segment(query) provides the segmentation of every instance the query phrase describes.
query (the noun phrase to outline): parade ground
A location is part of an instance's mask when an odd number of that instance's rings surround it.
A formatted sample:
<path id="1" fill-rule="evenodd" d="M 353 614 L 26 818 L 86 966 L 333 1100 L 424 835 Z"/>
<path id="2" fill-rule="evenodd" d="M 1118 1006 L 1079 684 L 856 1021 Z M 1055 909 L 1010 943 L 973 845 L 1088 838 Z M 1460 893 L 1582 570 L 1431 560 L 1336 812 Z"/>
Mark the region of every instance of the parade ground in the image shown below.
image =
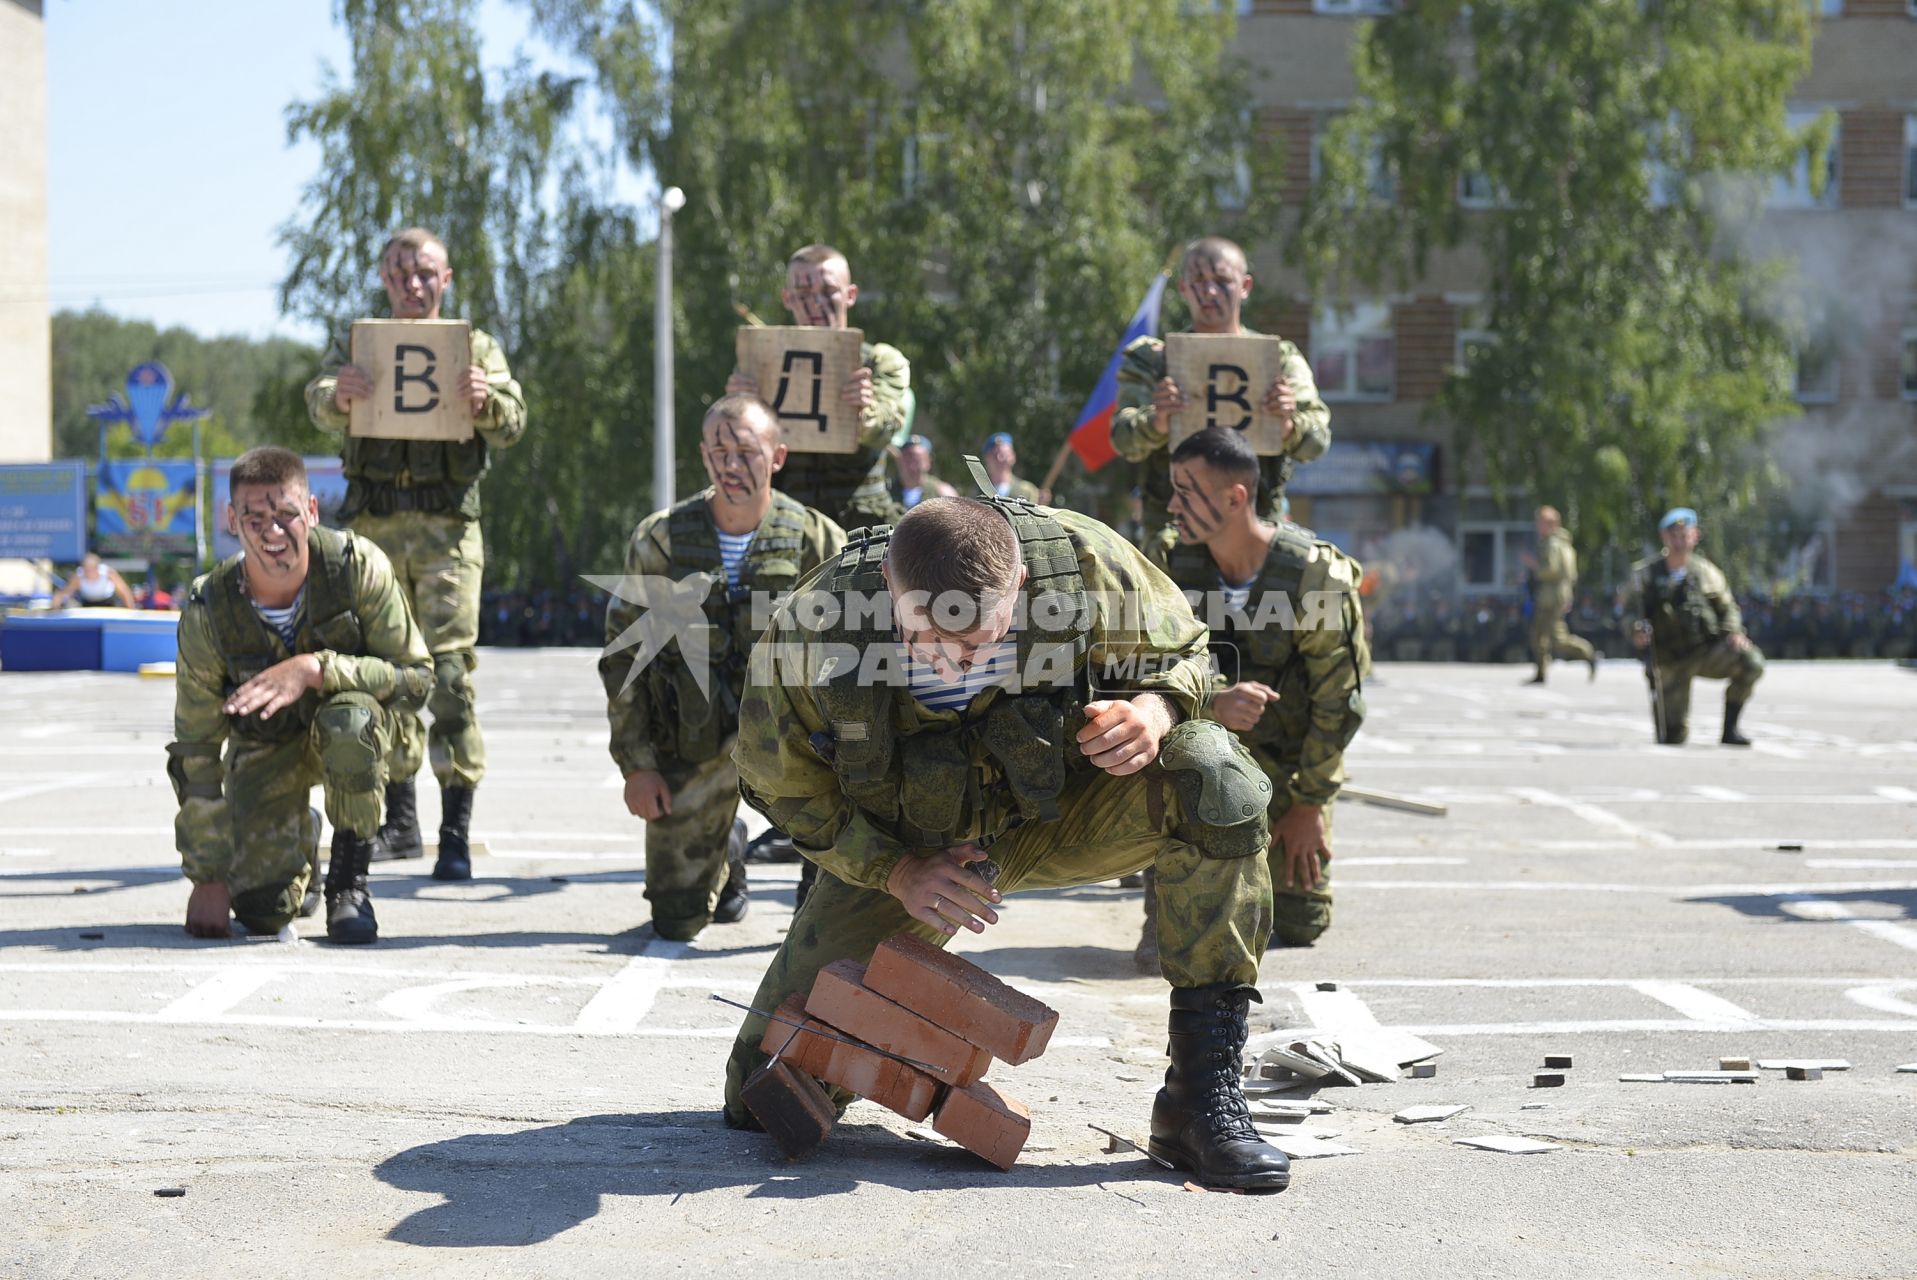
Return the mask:
<path id="1" fill-rule="evenodd" d="M 755 866 L 751 914 L 682 945 L 645 928 L 643 825 L 624 812 L 591 651 L 483 651 L 476 679 L 491 768 L 475 805 L 476 880 L 440 885 L 422 861 L 376 865 L 377 946 L 328 947 L 321 919 L 298 922 L 304 941 L 189 939 L 164 765 L 174 693 L 170 681 L 98 674 L 0 675 L 0 1223 L 0 1274 L 23 1277 L 824 1275 L 1869 1276 L 1917 1274 L 1917 1073 L 1917 958 L 1917 674 L 1888 663 L 1772 664 L 1743 722 L 1754 749 L 1719 747 L 1719 684 L 1699 684 L 1691 746 L 1655 747 L 1637 664 L 1561 665 L 1542 689 L 1519 667 L 1381 664 L 1366 690 L 1371 713 L 1349 756 L 1352 785 L 1448 806 L 1441 818 L 1341 802 L 1335 820 L 1336 921 L 1314 948 L 1268 952 L 1251 1029 L 1401 1027 L 1441 1048 L 1433 1078 L 1300 1091 L 1333 1109 L 1297 1127 L 1352 1153 L 1295 1161 L 1291 1189 L 1276 1197 L 1203 1193 L 1090 1127 L 1143 1139 L 1165 1051 L 1166 986 L 1133 970 L 1141 892 L 1109 884 L 1012 898 L 999 925 L 959 949 L 1063 1014 L 1048 1053 L 991 1077 L 1031 1105 L 1031 1145 L 1008 1174 L 870 1104 L 857 1104 L 813 1157 L 788 1164 L 766 1138 L 720 1125 L 722 1065 L 740 1013 L 710 997 L 747 1000 L 790 921 L 797 866 Z M 1846 1061 L 1810 1081 L 1763 1068 L 1754 1084 L 1621 1082 L 1619 1076 L 1717 1068 L 1723 1058 Z M 1555 1149 L 1523 1156 L 1457 1145 L 1482 1134 L 1541 1138 Z M 1469 1106 L 1441 1123 L 1394 1124 L 1394 1113 L 1424 1103 Z M 1561 1088 L 1532 1083 L 1556 1054 L 1574 1059 Z M 429 839 L 439 801 L 420 788 Z"/>

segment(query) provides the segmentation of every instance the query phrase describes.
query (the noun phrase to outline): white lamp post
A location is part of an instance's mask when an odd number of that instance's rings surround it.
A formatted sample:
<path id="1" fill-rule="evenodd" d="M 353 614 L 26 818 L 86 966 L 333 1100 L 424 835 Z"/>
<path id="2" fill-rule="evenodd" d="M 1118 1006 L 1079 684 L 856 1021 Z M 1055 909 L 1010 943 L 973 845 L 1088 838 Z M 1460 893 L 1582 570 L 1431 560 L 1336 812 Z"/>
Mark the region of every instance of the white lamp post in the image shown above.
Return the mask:
<path id="1" fill-rule="evenodd" d="M 675 464 L 673 402 L 672 254 L 671 216 L 683 207 L 686 199 L 682 190 L 674 185 L 660 192 L 657 243 L 655 327 L 655 382 L 654 509 L 664 510 L 675 502 L 674 468 Z"/>

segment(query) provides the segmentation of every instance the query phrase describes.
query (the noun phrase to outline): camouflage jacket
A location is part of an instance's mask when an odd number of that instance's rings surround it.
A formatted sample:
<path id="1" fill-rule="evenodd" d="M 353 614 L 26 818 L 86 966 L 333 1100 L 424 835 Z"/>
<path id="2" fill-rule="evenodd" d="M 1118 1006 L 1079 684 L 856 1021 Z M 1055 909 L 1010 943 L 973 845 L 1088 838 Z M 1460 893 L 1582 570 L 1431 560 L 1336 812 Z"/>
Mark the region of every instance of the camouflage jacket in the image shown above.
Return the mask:
<path id="1" fill-rule="evenodd" d="M 474 418 L 475 437 L 467 443 L 375 440 L 346 435 L 350 417 L 334 402 L 338 370 L 350 360 L 350 333 L 334 336 L 324 356 L 321 371 L 304 389 L 309 418 L 319 430 L 342 438 L 341 454 L 350 488 L 340 516 L 346 521 L 371 506 L 376 510 L 393 488 L 439 486 L 444 493 L 430 509 L 475 520 L 480 514 L 478 482 L 490 465 L 489 450 L 509 448 L 523 436 L 528 419 L 522 389 L 511 373 L 503 348 L 493 336 L 474 326 L 471 331 L 471 359 L 486 371 L 491 390 L 485 409 Z"/>
<path id="2" fill-rule="evenodd" d="M 742 563 L 740 589 L 729 591 L 708 510 L 713 491 L 709 488 L 666 511 L 654 513 L 641 522 L 628 542 L 623 571 L 628 578 L 643 576 L 681 580 L 698 571 L 717 575 L 706 601 L 707 613 L 724 615 L 712 634 L 713 665 L 725 671 L 731 714 L 723 718 L 736 724 L 736 705 L 744 684 L 746 654 L 770 608 L 757 619 L 755 593 L 782 594 L 835 555 L 845 543 L 845 533 L 828 517 L 781 495 L 760 525 Z M 634 638 L 625 635 L 647 612 L 641 604 L 616 594 L 605 615 L 607 650 L 598 665 L 607 697 L 611 755 L 622 775 L 692 764 L 675 750 L 679 727 L 665 722 L 682 717 L 684 709 L 666 706 L 689 674 L 678 642 L 653 656 L 647 669 L 636 677 L 631 669 L 640 652 Z M 702 532 L 688 521 L 701 520 L 705 534 L 690 539 L 695 545 L 675 549 L 672 528 Z M 719 726 L 719 737 L 730 737 L 733 725 Z"/>
<path id="3" fill-rule="evenodd" d="M 1159 337 L 1141 336 L 1123 350 L 1117 375 L 1118 397 L 1111 430 L 1112 446 L 1119 456 L 1138 465 L 1137 481 L 1145 506 L 1145 526 L 1150 532 L 1167 523 L 1171 493 L 1169 433 L 1159 427 L 1152 405 L 1153 388 L 1167 375 L 1165 344 Z M 1310 366 L 1294 343 L 1281 339 L 1285 375 L 1298 401 L 1285 458 L 1261 458 L 1260 508 L 1266 518 L 1278 519 L 1277 505 L 1292 464 L 1311 461 L 1324 454 L 1331 440 L 1329 408 L 1318 392 Z M 1258 336 L 1252 328 L 1240 327 L 1243 336 Z"/>
<path id="4" fill-rule="evenodd" d="M 900 819 L 854 800 L 834 765 L 818 744 L 834 731 L 817 687 L 838 658 L 819 653 L 820 628 L 806 626 L 790 604 L 777 612 L 750 669 L 740 714 L 740 731 L 735 751 L 745 797 L 785 829 L 806 856 L 845 882 L 883 889 L 898 859 L 915 846 L 900 836 Z M 1071 680 L 1100 697 L 1146 691 L 1165 695 L 1183 718 L 1199 715 L 1208 686 L 1204 631 L 1172 582 L 1106 525 L 1074 512 L 1037 509 L 1061 527 L 1076 557 L 1076 573 L 1090 602 L 1083 657 Z M 1009 698 L 1005 689 L 986 689 L 963 712 L 931 710 L 896 685 L 878 692 L 892 711 L 889 731 L 902 743 L 921 735 L 957 736 L 978 727 L 1001 701 L 1034 702 L 1036 697 Z M 1018 811 L 1009 798 L 1013 788 L 996 762 L 974 755 L 972 762 L 985 811 L 974 818 L 980 837 L 994 837 L 1009 827 Z M 801 600 L 833 567 L 799 585 Z M 885 650 L 895 654 L 897 642 L 887 640 Z M 1044 613 L 1022 609 L 1028 618 Z M 1067 737 L 1078 727 L 1067 722 Z"/>
<path id="5" fill-rule="evenodd" d="M 1344 752 L 1363 720 L 1362 676 L 1371 666 L 1358 590 L 1363 567 L 1332 545 L 1295 526 L 1282 526 L 1241 610 L 1228 609 L 1222 595 L 1224 584 L 1207 547 L 1180 545 L 1174 530 L 1163 530 L 1148 546 L 1147 555 L 1197 603 L 1198 616 L 1210 625 L 1216 666 L 1215 691 L 1251 679 L 1278 689 L 1281 699 L 1267 705 L 1258 725 L 1236 734 L 1264 761 L 1276 761 L 1286 772 L 1272 778 L 1275 793 L 1288 793 L 1294 803 L 1322 806 L 1334 800 L 1345 779 Z"/>
<path id="6" fill-rule="evenodd" d="M 1684 577 L 1675 580 L 1666 560 L 1661 556 L 1638 563 L 1633 570 L 1636 593 L 1634 617 L 1651 623 L 1655 655 L 1662 661 L 1685 660 L 1728 636 L 1744 634 L 1741 613 L 1723 571 L 1704 557 L 1692 553 Z"/>
<path id="7" fill-rule="evenodd" d="M 179 621 L 173 759 L 197 780 L 178 786 L 183 822 L 176 825 L 185 875 L 195 883 L 223 882 L 235 856 L 226 789 L 219 784 L 218 751 L 226 743 L 229 761 L 252 746 L 235 735 L 223 707 L 246 673 L 222 647 L 214 614 L 220 588 L 242 573 L 243 556 L 234 556 L 195 582 Z M 369 539 L 316 527 L 308 533 L 311 540 L 338 539 L 351 570 L 348 607 L 360 638 L 354 653 L 322 648 L 307 602 L 303 600 L 294 645 L 289 649 L 276 631 L 255 614 L 259 642 L 277 662 L 306 652 L 318 655 L 322 688 L 302 701 L 307 719 L 320 698 L 354 690 L 384 702 L 422 706 L 433 686 L 432 660 L 386 557 Z M 320 550 L 316 545 L 311 553 L 317 565 Z"/>
<path id="8" fill-rule="evenodd" d="M 1545 538 L 1538 548 L 1538 562 L 1532 576 L 1534 607 L 1537 616 L 1548 619 L 1566 611 L 1574 597 L 1578 572 L 1577 557 L 1569 532 L 1559 527 Z"/>

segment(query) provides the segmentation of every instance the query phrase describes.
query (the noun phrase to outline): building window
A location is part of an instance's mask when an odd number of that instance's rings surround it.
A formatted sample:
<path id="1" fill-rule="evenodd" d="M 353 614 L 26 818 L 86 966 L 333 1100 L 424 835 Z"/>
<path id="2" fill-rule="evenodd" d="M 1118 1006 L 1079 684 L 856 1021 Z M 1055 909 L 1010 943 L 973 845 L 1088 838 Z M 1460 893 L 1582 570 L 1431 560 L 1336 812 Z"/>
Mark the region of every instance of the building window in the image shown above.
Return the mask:
<path id="1" fill-rule="evenodd" d="M 1457 331 L 1454 372 L 1461 375 L 1468 372 L 1488 348 L 1495 344 L 1497 337 L 1490 325 L 1490 307 L 1482 302 L 1459 304 L 1457 312 Z"/>
<path id="2" fill-rule="evenodd" d="M 1524 557 L 1535 554 L 1536 535 L 1534 523 L 1519 522 L 1461 523 L 1459 527 L 1460 584 L 1467 593 L 1513 594 L 1523 589 L 1527 570 Z"/>
<path id="3" fill-rule="evenodd" d="M 1252 192 L 1252 174 L 1249 138 L 1255 134 L 1257 128 L 1253 112 L 1242 112 L 1240 121 L 1241 137 L 1223 160 L 1222 170 L 1213 180 L 1214 202 L 1220 210 L 1240 213 L 1248 207 Z"/>
<path id="4" fill-rule="evenodd" d="M 1367 154 L 1367 186 L 1373 202 L 1390 205 L 1395 199 L 1395 185 L 1381 145 L 1374 140 Z M 1310 180 L 1314 189 L 1320 185 L 1323 172 L 1323 148 L 1326 134 L 1337 117 L 1333 116 L 1320 116 L 1314 120 L 1311 144 L 1310 165 Z"/>
<path id="5" fill-rule="evenodd" d="M 1807 0 L 1807 5 L 1814 14 L 1818 14 L 1824 17 L 1833 17 L 1842 16 L 1844 12 L 1844 0 Z"/>
<path id="6" fill-rule="evenodd" d="M 1812 190 L 1809 148 L 1799 151 L 1790 174 L 1777 176 L 1769 203 L 1770 207 L 1779 209 L 1826 210 L 1838 208 L 1839 202 L 1838 156 L 1841 149 L 1841 121 L 1833 121 L 1831 128 L 1830 144 L 1824 158 L 1823 173 L 1824 185 L 1821 193 Z M 1801 130 L 1816 122 L 1824 113 L 1818 109 L 1792 109 L 1787 112 L 1787 126 L 1793 131 Z"/>
<path id="7" fill-rule="evenodd" d="M 1838 396 L 1839 374 L 1837 355 L 1834 344 L 1821 337 L 1814 337 L 1797 356 L 1793 395 L 1798 402 L 1806 404 L 1827 404 L 1835 402 Z"/>
<path id="8" fill-rule="evenodd" d="M 1381 15 L 1393 13 L 1397 8 L 1397 0 L 1313 0 L 1314 13 L 1348 16 Z"/>
<path id="9" fill-rule="evenodd" d="M 1905 181 L 1904 200 L 1907 208 L 1917 208 L 1917 113 L 1906 116 L 1904 133 L 1905 169 Z M 1912 4 L 1917 4 L 1917 0 L 1912 0 Z"/>
<path id="10" fill-rule="evenodd" d="M 1465 208 L 1479 210 L 1512 207 L 1509 192 L 1481 171 L 1467 170 L 1460 174 L 1458 196 L 1460 205 Z"/>
<path id="11" fill-rule="evenodd" d="M 1311 364 L 1321 393 L 1327 400 L 1391 400 L 1395 384 L 1395 340 L 1390 307 L 1382 303 L 1360 303 L 1345 311 L 1323 307 L 1313 320 Z"/>

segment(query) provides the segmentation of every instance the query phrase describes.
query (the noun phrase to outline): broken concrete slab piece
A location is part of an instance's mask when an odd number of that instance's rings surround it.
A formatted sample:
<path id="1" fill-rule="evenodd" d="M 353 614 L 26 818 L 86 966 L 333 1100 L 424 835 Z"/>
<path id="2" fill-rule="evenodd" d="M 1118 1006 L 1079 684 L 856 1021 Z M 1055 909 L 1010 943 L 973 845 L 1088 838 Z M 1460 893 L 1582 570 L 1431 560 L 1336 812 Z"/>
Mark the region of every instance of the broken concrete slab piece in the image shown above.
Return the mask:
<path id="1" fill-rule="evenodd" d="M 1666 1075 L 1662 1073 L 1637 1073 L 1621 1075 L 1618 1078 L 1620 1082 L 1635 1083 L 1667 1083 Z"/>
<path id="2" fill-rule="evenodd" d="M 1408 1069 L 1409 1078 L 1418 1079 L 1426 1079 L 1435 1078 L 1437 1071 L 1436 1063 L 1413 1063 Z"/>
<path id="3" fill-rule="evenodd" d="M 1719 1069 L 1725 1071 L 1750 1072 L 1753 1068 L 1752 1060 L 1748 1057 L 1721 1057 L 1719 1061 Z"/>
<path id="4" fill-rule="evenodd" d="M 1785 1072 L 1786 1079 L 1794 1081 L 1814 1081 L 1823 1079 L 1823 1072 L 1820 1068 L 1808 1067 L 1788 1067 Z"/>
<path id="5" fill-rule="evenodd" d="M 1792 1067 L 1811 1068 L 1827 1071 L 1843 1071 L 1851 1069 L 1851 1064 L 1848 1060 L 1834 1059 L 1766 1059 L 1756 1061 L 1756 1067 L 1761 1070 L 1786 1070 Z"/>
<path id="6" fill-rule="evenodd" d="M 1358 1149 L 1334 1142 L 1301 1135 L 1277 1134 L 1267 1136 L 1269 1141 L 1291 1159 L 1298 1160 L 1360 1154 Z"/>
<path id="7" fill-rule="evenodd" d="M 1895 1073 L 1917 1074 L 1917 1063 L 1912 1063 L 1908 1064 L 1901 1064 L 1895 1068 Z"/>
<path id="8" fill-rule="evenodd" d="M 1544 1057 L 1543 1066 L 1548 1069 L 1564 1070 L 1573 1068 L 1573 1056 L 1566 1054 L 1548 1054 Z"/>
<path id="9" fill-rule="evenodd" d="M 1436 1105 L 1416 1106 L 1404 1109 L 1393 1116 L 1394 1121 L 1403 1124 L 1413 1124 L 1445 1121 L 1468 1110 L 1470 1106 L 1463 1104 L 1454 1105 Z"/>
<path id="10" fill-rule="evenodd" d="M 1566 1082 L 1566 1075 L 1561 1072 L 1540 1072 L 1534 1074 L 1532 1088 L 1551 1088 L 1564 1086 Z"/>
<path id="11" fill-rule="evenodd" d="M 1557 1144 L 1521 1137 L 1505 1135 L 1484 1135 L 1478 1137 L 1454 1139 L 1455 1144 L 1475 1148 L 1513 1154 L 1523 1154 L 1542 1153 L 1561 1149 Z"/>
<path id="12" fill-rule="evenodd" d="M 1088 1127 L 1107 1138 L 1105 1150 L 1109 1155 L 1124 1151 L 1131 1151 L 1145 1156 L 1156 1164 L 1168 1169 L 1174 1167 L 1170 1162 L 1155 1155 L 1144 1144 L 1094 1123 L 1088 1123 Z"/>
<path id="13" fill-rule="evenodd" d="M 1715 1084 L 1754 1084 L 1758 1078 L 1756 1072 L 1716 1071 L 1674 1071 L 1664 1073 L 1664 1081 L 1672 1083 Z"/>

